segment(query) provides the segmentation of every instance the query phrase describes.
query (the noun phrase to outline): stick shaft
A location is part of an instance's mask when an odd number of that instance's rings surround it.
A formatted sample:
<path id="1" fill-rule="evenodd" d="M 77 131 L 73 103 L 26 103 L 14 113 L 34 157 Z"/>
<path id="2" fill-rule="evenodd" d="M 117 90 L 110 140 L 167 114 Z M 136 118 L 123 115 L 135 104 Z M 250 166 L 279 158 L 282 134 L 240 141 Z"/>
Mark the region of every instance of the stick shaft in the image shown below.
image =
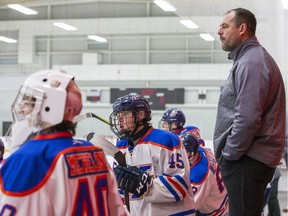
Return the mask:
<path id="1" fill-rule="evenodd" d="M 104 153 L 108 155 L 113 156 L 118 163 L 119 165 L 124 166 L 126 167 L 127 165 L 125 157 L 123 153 L 113 144 L 103 137 L 94 133 L 92 139 L 89 140 L 91 143 L 97 146 L 99 146 L 103 149 Z M 128 211 L 130 211 L 129 194 L 129 192 L 128 191 L 124 191 L 124 201 Z"/>
<path id="2" fill-rule="evenodd" d="M 74 117 L 73 122 L 76 123 L 77 123 L 85 119 L 90 118 L 96 118 L 101 121 L 109 125 L 110 126 L 111 126 L 110 122 L 107 120 L 93 113 L 85 113 Z"/>
<path id="3" fill-rule="evenodd" d="M 104 138 L 98 135 L 94 134 L 93 135 L 91 139 L 90 137 L 90 142 L 95 145 L 102 147 L 103 151 L 107 154 L 113 156 L 118 163 L 123 166 L 127 166 L 125 157 L 121 151 L 119 151 L 117 147 Z M 86 114 L 81 114 L 77 116 L 74 117 L 73 121 L 74 123 L 78 123 L 78 122 L 88 118 L 96 118 L 101 121 L 109 125 L 109 126 L 113 126 L 109 121 L 93 113 L 84 113 Z M 130 211 L 129 194 L 129 192 L 128 191 L 124 191 L 124 198 L 125 204 L 127 207 L 128 211 Z"/>
<path id="4" fill-rule="evenodd" d="M 92 115 L 92 117 L 94 117 L 105 123 L 109 125 L 111 125 L 109 121 L 95 114 L 91 113 Z"/>

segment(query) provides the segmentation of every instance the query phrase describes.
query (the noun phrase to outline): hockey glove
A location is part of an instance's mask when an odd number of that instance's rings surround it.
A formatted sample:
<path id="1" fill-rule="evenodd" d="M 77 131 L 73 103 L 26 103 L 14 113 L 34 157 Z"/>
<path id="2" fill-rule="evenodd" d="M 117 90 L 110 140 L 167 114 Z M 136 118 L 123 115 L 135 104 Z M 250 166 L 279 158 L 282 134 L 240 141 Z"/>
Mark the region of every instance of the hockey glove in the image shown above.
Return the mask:
<path id="1" fill-rule="evenodd" d="M 140 170 L 139 168 L 131 166 L 127 167 L 124 167 L 119 165 L 113 169 L 114 173 L 115 173 L 119 188 L 122 190 L 132 193 L 138 197 L 141 197 L 147 190 L 150 185 L 151 185 L 152 181 L 151 177 L 145 172 Z"/>

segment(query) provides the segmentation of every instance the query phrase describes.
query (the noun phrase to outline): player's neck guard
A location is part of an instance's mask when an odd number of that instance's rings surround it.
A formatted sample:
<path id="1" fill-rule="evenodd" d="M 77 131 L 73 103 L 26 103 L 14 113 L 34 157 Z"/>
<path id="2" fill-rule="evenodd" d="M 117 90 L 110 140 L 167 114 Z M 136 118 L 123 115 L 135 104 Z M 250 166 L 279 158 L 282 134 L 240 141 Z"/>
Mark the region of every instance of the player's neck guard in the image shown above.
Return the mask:
<path id="1" fill-rule="evenodd" d="M 152 126 L 147 126 L 145 127 L 138 132 L 137 134 L 133 135 L 133 137 L 131 137 L 130 136 L 129 141 L 133 143 L 135 141 L 141 138 L 151 127 Z"/>

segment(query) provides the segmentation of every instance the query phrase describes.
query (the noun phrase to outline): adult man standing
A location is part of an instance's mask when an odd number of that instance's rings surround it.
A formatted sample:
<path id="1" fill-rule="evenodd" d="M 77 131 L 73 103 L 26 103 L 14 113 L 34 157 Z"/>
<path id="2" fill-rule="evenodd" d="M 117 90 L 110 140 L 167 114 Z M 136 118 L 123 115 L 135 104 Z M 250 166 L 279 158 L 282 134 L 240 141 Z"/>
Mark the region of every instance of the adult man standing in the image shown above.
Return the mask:
<path id="1" fill-rule="evenodd" d="M 228 55 L 229 59 L 233 60 L 233 67 L 220 95 L 214 137 L 214 147 L 215 155 L 221 168 L 222 177 L 228 192 L 229 202 L 229 214 L 233 216 L 254 216 L 261 215 L 264 201 L 264 191 L 268 183 L 272 179 L 276 166 L 278 165 L 282 155 L 285 143 L 285 93 L 284 86 L 281 74 L 277 65 L 273 59 L 269 54 L 259 43 L 255 36 L 256 26 L 256 19 L 253 13 L 243 8 L 237 8 L 227 12 L 224 16 L 218 32 L 223 50 L 230 52 Z"/>

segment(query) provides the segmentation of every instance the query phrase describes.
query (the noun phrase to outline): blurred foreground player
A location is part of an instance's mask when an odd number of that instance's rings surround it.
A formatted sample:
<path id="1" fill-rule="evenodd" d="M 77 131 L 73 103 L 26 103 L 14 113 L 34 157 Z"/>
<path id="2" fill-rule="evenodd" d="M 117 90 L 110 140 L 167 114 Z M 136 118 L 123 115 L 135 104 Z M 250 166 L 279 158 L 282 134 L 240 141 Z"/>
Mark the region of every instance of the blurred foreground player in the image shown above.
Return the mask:
<path id="1" fill-rule="evenodd" d="M 195 215 L 194 201 L 192 197 L 192 192 L 189 183 L 189 162 L 185 150 L 178 137 L 174 134 L 166 131 L 153 128 L 149 122 L 151 119 L 151 110 L 148 102 L 143 96 L 136 94 L 128 94 L 117 99 L 113 106 L 113 111 L 110 116 L 111 129 L 120 139 L 116 146 L 122 151 L 125 156 L 128 167 L 118 166 L 114 169 L 120 189 L 130 192 L 130 207 L 131 215 L 138 216 L 142 215 L 145 216 L 189 215 Z"/>
<path id="2" fill-rule="evenodd" d="M 187 152 L 188 157 L 190 164 L 190 182 L 194 196 L 195 204 L 197 211 L 197 215 L 215 215 L 224 216 L 228 215 L 228 195 L 225 186 L 223 182 L 218 164 L 212 151 L 209 149 L 201 146 L 197 137 L 193 134 L 189 132 L 185 132 L 179 135 L 179 136 Z"/>
<path id="3" fill-rule="evenodd" d="M 1 169 L 0 178 L 1 182 L 0 201 L 0 215 L 29 215 L 34 216 L 38 215 L 45 216 L 57 215 L 61 216 L 80 215 L 128 215 L 119 195 L 117 184 L 114 174 L 108 164 L 102 150 L 86 141 L 73 139 L 76 125 L 72 123 L 73 118 L 80 113 L 82 106 L 80 90 L 75 83 L 72 76 L 61 72 L 46 70 L 30 75 L 22 85 L 12 106 L 12 113 L 16 124 L 20 121 L 28 121 L 27 126 L 33 127 L 34 132 L 29 137 L 16 151 L 7 158 Z M 23 135 L 14 133 L 13 136 L 19 136 Z"/>

